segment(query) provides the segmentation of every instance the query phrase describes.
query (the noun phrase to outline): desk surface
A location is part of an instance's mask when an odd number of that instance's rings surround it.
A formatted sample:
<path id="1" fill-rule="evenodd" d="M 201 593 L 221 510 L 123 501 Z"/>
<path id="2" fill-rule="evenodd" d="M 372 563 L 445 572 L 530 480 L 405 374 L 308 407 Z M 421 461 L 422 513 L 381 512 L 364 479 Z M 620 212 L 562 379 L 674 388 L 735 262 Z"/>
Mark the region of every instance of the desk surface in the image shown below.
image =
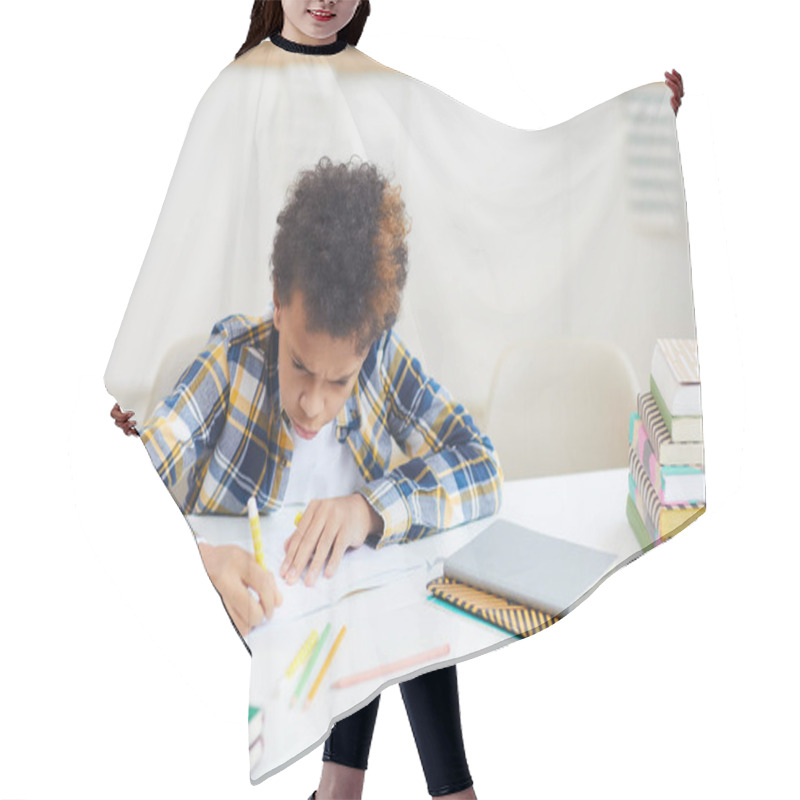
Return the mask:
<path id="1" fill-rule="evenodd" d="M 494 520 L 490 517 L 407 544 L 389 546 L 378 551 L 366 547 L 346 554 L 340 568 L 357 589 L 321 578 L 310 588 L 297 584 L 289 589 L 305 594 L 283 617 L 278 608 L 273 620 L 254 629 L 246 638 L 253 657 L 250 692 L 251 704 L 265 709 L 264 755 L 252 772 L 254 778 L 265 778 L 318 745 L 326 737 L 333 722 L 371 701 L 384 687 L 514 641 L 515 637 L 473 618 L 431 602 L 425 584 L 442 574 L 444 559 L 471 540 Z M 498 517 L 568 540 L 612 553 L 616 558 L 608 574 L 642 551 L 626 520 L 627 468 L 507 482 L 504 486 L 502 506 Z M 312 628 L 321 632 L 328 622 L 332 631 L 323 655 L 343 624 L 348 630 L 314 701 L 306 711 L 301 704 L 290 709 L 289 698 L 294 685 L 280 679 Z M 441 660 L 342 689 L 329 688 L 336 679 L 448 643 L 451 653 Z M 252 551 L 247 518 L 189 516 L 190 526 L 213 544 L 237 544 Z M 278 536 L 273 553 L 292 531 L 296 506 L 262 518 L 265 537 Z M 385 571 L 345 574 L 348 559 L 372 559 L 386 553 Z M 288 589 L 278 575 L 280 589 Z"/>

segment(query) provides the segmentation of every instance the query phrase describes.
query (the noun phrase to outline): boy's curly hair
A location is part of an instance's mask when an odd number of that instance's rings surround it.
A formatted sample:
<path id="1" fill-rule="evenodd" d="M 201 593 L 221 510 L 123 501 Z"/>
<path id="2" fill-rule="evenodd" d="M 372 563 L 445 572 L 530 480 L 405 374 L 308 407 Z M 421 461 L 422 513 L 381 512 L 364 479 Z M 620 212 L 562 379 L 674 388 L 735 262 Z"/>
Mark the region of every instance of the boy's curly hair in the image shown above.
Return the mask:
<path id="1" fill-rule="evenodd" d="M 355 338 L 358 349 L 363 350 L 395 324 L 407 275 L 407 252 L 406 235 L 410 231 L 399 186 L 392 186 L 373 164 L 352 159 L 347 163 L 335 164 L 326 156 L 312 169 L 301 172 L 287 193 L 289 200 L 277 217 L 278 229 L 274 238 L 271 260 L 273 285 L 280 303 L 288 305 L 295 289 L 302 291 L 310 331 L 323 331 L 335 338 Z"/>

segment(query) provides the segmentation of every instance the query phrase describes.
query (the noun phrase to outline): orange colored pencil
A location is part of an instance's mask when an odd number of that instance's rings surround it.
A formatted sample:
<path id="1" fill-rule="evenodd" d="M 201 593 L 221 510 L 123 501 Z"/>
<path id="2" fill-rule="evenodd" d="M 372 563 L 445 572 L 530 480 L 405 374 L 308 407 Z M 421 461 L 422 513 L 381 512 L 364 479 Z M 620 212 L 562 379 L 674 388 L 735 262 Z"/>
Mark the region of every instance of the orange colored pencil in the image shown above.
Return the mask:
<path id="1" fill-rule="evenodd" d="M 304 709 L 308 707 L 312 701 L 328 669 L 339 646 L 344 637 L 347 627 L 343 625 L 338 634 L 325 660 L 304 704 Z"/>

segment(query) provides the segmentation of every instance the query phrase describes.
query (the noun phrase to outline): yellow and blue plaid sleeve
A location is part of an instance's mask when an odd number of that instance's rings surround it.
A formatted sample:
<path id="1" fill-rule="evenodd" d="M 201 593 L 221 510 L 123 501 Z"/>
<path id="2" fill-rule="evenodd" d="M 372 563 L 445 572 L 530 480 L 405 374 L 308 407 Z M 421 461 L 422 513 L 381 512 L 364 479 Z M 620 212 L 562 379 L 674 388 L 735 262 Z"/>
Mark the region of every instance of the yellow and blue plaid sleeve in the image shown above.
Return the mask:
<path id="1" fill-rule="evenodd" d="M 217 335 L 212 337 L 207 347 L 186 369 L 169 395 L 161 401 L 143 427 L 141 439 L 163 482 L 168 486 L 172 486 L 213 447 L 225 422 L 229 391 L 229 374 L 224 336 Z"/>
<path id="2" fill-rule="evenodd" d="M 360 490 L 362 494 L 384 520 L 384 530 L 375 547 L 417 539 L 439 530 L 448 528 L 495 513 L 500 506 L 502 489 L 502 471 L 491 441 L 482 434 L 465 408 L 454 400 L 438 382 L 424 374 L 419 361 L 411 356 L 394 332 L 389 331 L 383 349 L 383 355 L 376 369 L 381 385 L 382 412 L 385 428 L 410 459 L 384 476 L 370 482 Z"/>

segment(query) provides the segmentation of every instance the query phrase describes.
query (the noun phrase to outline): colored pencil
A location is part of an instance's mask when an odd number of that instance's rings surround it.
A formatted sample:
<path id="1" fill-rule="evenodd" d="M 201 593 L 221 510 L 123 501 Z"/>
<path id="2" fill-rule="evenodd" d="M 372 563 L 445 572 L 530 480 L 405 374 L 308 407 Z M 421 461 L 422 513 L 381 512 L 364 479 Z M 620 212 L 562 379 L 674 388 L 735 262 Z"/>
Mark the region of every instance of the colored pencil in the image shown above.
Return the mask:
<path id="1" fill-rule="evenodd" d="M 310 656 L 289 704 L 292 706 L 297 702 L 311 673 L 328 636 L 330 632 L 330 623 L 327 623 Z"/>
<path id="2" fill-rule="evenodd" d="M 304 708 L 308 708 L 314 697 L 326 673 L 340 644 L 344 637 L 347 627 L 343 625 L 340 630 L 331 648 L 309 693 L 305 703 Z"/>
<path id="3" fill-rule="evenodd" d="M 297 669 L 304 663 L 305 663 L 318 639 L 318 632 L 314 628 L 298 651 L 285 673 L 286 678 L 291 678 Z"/>
<path id="4" fill-rule="evenodd" d="M 332 688 L 346 688 L 357 683 L 381 677 L 394 672 L 407 669 L 422 663 L 446 656 L 450 651 L 450 645 L 447 644 L 389 663 L 378 666 L 369 670 L 354 674 L 338 680 L 332 684 Z"/>
<path id="5" fill-rule="evenodd" d="M 251 536 L 254 548 L 254 554 L 257 562 L 262 568 L 267 569 L 263 549 L 263 543 L 261 533 L 260 522 L 255 497 L 251 497 L 247 503 L 248 516 L 250 525 Z"/>

